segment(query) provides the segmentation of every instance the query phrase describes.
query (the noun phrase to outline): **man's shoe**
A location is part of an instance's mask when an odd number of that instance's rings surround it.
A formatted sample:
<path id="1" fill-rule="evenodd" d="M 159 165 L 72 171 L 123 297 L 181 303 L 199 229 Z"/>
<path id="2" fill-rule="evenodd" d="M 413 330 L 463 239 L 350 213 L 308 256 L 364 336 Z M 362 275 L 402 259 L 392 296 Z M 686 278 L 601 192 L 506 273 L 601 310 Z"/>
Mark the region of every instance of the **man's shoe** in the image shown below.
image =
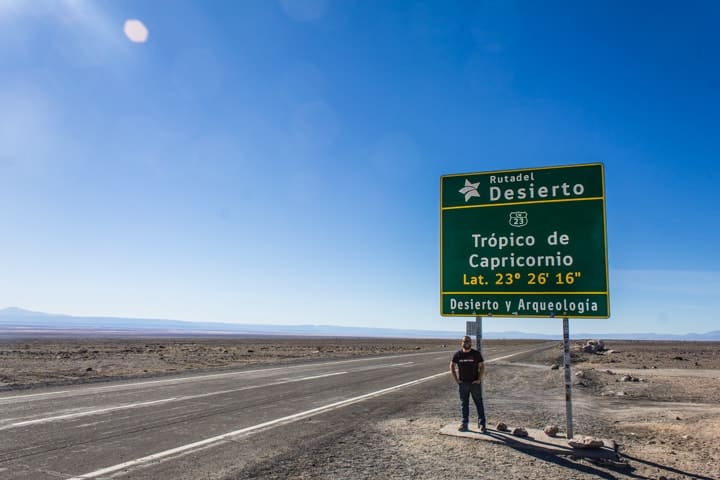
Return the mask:
<path id="1" fill-rule="evenodd" d="M 485 425 L 480 424 L 478 425 L 481 433 L 486 433 L 487 430 Z"/>
<path id="2" fill-rule="evenodd" d="M 459 432 L 467 432 L 468 430 L 468 425 L 466 424 L 461 424 L 459 428 L 458 429 Z"/>

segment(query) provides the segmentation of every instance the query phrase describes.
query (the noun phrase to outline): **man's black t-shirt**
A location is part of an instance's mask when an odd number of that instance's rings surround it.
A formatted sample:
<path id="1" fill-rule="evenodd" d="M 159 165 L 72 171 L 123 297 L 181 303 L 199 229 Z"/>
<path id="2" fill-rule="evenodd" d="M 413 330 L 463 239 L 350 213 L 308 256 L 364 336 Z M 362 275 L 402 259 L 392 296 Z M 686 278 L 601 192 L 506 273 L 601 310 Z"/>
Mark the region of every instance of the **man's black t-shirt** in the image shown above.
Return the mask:
<path id="1" fill-rule="evenodd" d="M 458 365 L 459 376 L 459 380 L 463 382 L 470 382 L 478 380 L 478 364 L 484 361 L 480 352 L 474 349 L 472 349 L 465 353 L 462 349 L 455 353 L 452 359 L 452 362 Z"/>

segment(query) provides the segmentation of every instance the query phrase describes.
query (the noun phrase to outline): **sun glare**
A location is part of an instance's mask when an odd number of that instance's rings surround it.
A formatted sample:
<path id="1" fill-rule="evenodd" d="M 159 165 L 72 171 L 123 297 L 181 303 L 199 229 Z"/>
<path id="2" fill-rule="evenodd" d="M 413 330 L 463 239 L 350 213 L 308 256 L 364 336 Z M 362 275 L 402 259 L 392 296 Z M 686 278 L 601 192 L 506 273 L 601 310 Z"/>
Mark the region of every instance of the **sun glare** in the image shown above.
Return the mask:
<path id="1" fill-rule="evenodd" d="M 140 20 L 132 19 L 126 21 L 124 25 L 124 31 L 126 35 L 132 42 L 137 43 L 144 43 L 147 41 L 149 33 L 147 28 Z"/>

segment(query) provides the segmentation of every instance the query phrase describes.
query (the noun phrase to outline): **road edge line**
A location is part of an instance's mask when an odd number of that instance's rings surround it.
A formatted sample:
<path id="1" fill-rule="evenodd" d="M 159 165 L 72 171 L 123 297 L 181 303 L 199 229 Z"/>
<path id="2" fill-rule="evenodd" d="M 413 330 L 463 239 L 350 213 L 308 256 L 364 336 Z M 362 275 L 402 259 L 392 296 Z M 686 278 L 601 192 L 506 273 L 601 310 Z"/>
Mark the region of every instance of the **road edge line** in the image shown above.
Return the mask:
<path id="1" fill-rule="evenodd" d="M 221 442 L 259 430 L 278 425 L 291 422 L 317 414 L 326 412 L 368 399 L 380 396 L 448 374 L 447 371 L 426 377 L 351 398 L 269 421 L 256 425 L 237 430 L 182 446 L 160 452 L 119 464 L 70 478 L 67 480 L 87 480 L 128 468 L 133 467 L 198 448 Z"/>

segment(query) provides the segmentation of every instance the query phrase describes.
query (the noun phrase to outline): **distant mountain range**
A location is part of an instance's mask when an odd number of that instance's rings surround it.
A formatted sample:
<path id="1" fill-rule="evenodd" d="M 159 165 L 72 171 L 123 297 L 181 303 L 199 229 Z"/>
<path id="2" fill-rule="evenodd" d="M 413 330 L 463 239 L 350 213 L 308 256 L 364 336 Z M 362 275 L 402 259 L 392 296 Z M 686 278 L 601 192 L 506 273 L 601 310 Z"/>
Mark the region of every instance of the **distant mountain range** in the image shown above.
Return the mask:
<path id="1" fill-rule="evenodd" d="M 382 337 L 443 338 L 454 339 L 465 333 L 460 331 L 422 330 L 336 326 L 330 325 L 292 325 L 236 324 L 212 322 L 194 322 L 170 320 L 105 317 L 84 317 L 36 312 L 13 307 L 0 310 L 0 337 L 66 336 L 124 336 L 150 336 L 154 335 L 171 336 L 213 336 L 217 335 L 258 336 L 320 336 L 343 337 Z M 718 341 L 720 337 L 720 330 L 699 334 L 693 333 L 682 335 L 643 333 L 622 334 L 618 333 L 590 334 L 584 333 L 570 334 L 575 339 L 599 338 L 606 339 Z M 561 334 L 549 335 L 514 331 L 494 332 L 484 331 L 483 338 L 491 339 L 540 339 L 557 340 L 561 339 Z"/>

